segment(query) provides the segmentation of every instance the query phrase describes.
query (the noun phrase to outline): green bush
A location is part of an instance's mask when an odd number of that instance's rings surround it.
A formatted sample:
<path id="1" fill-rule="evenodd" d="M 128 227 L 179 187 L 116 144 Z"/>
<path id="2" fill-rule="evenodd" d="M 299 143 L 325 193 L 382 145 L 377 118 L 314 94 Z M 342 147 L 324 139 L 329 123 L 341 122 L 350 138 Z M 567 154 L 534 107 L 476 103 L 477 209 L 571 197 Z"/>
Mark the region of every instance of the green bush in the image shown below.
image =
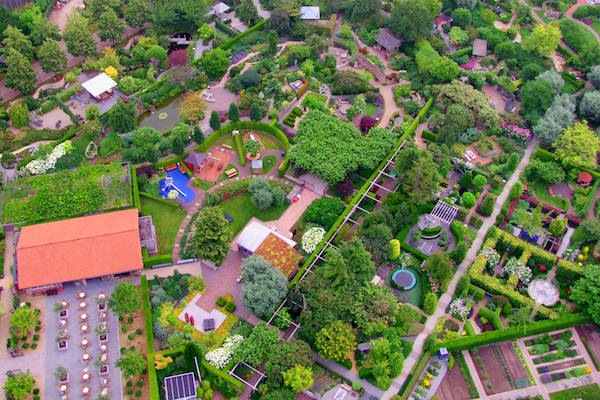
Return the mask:
<path id="1" fill-rule="evenodd" d="M 231 302 L 229 302 L 225 304 L 225 310 L 231 313 L 232 313 L 236 310 L 236 306 L 235 303 Z"/>
<path id="2" fill-rule="evenodd" d="M 441 226 L 438 226 L 434 227 L 425 227 L 422 231 L 422 236 L 425 237 L 431 237 L 436 235 L 440 233 L 441 231 Z"/>
<path id="3" fill-rule="evenodd" d="M 496 196 L 492 195 L 493 194 L 488 194 L 484 199 L 480 206 L 479 205 L 479 210 L 478 210 L 481 215 L 488 217 L 492 214 L 494 207 L 496 199 Z"/>
<path id="4" fill-rule="evenodd" d="M 163 255 L 159 255 L 147 257 L 143 258 L 144 268 L 150 268 L 156 265 L 168 264 L 172 264 L 173 260 L 172 259 L 172 254 L 161 254 Z"/>
<path id="5" fill-rule="evenodd" d="M 227 302 L 227 300 L 223 297 L 218 297 L 216 301 L 216 305 L 219 307 L 224 307 Z"/>
<path id="6" fill-rule="evenodd" d="M 26 105 L 22 102 L 19 102 L 10 107 L 7 111 L 7 113 L 12 123 L 15 128 L 20 128 L 26 125 L 30 122 L 29 112 Z"/>

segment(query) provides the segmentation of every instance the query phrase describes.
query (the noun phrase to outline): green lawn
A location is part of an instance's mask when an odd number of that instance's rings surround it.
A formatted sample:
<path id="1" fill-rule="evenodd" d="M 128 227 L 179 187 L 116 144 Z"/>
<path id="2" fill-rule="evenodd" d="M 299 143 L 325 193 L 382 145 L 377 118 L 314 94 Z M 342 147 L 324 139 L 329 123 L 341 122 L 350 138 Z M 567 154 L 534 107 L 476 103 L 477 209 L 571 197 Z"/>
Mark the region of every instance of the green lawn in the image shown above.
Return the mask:
<path id="1" fill-rule="evenodd" d="M 230 163 L 225 167 L 223 171 L 226 171 L 230 170 L 232 168 L 239 172 L 238 168 L 234 165 Z M 227 179 L 229 179 L 226 173 L 224 172 L 223 172 L 219 178 L 217 182 L 218 183 L 219 183 Z M 212 188 L 212 185 L 211 186 Z"/>
<path id="2" fill-rule="evenodd" d="M 151 215 L 156 231 L 159 250 L 159 254 L 171 254 L 178 231 L 187 213 L 183 209 L 168 206 L 154 200 L 142 197 L 141 202 L 143 215 Z"/>
<path id="3" fill-rule="evenodd" d="M 590 25 L 592 29 L 594 29 L 599 35 L 600 33 L 600 22 L 595 22 Z"/>
<path id="4" fill-rule="evenodd" d="M 235 234 L 239 233 L 252 217 L 256 217 L 262 221 L 270 221 L 279 219 L 280 217 L 290 204 L 286 202 L 281 206 L 277 207 L 273 206 L 260 212 L 252 203 L 250 193 L 246 193 L 224 201 L 222 205 L 224 212 L 233 218 L 231 225 Z"/>
<path id="5" fill-rule="evenodd" d="M 367 103 L 364 108 L 363 111 L 363 115 L 373 117 L 377 112 L 377 108 L 375 105 L 368 103 Z"/>
<path id="6" fill-rule="evenodd" d="M 561 209 L 564 211 L 568 211 L 569 206 L 569 202 L 560 195 L 556 196 L 551 196 L 548 192 L 548 186 L 542 182 L 538 181 L 533 184 L 533 189 L 536 197 L 545 202 Z"/>
<path id="7" fill-rule="evenodd" d="M 600 387 L 596 384 L 590 384 L 588 385 L 572 388 L 558 392 L 550 393 L 551 400 L 563 400 L 582 399 L 589 400 L 596 399 L 600 399 Z"/>
<path id="8" fill-rule="evenodd" d="M 276 166 L 277 162 L 277 158 L 275 155 L 271 154 L 264 157 L 263 158 L 263 174 L 267 174 L 268 173 Z"/>
<path id="9" fill-rule="evenodd" d="M 258 133 L 258 135 L 260 138 L 263 144 L 265 150 L 283 150 L 284 148 L 283 144 L 275 137 L 272 135 L 262 132 Z"/>
<path id="10" fill-rule="evenodd" d="M 201 179 L 198 179 L 199 184 L 196 186 L 199 187 L 201 189 L 206 191 L 210 189 L 210 188 L 214 186 L 214 184 Z"/>
<path id="11" fill-rule="evenodd" d="M 546 10 L 534 10 L 535 13 L 547 24 L 551 22 L 553 21 L 551 20 L 544 15 L 545 11 Z"/>

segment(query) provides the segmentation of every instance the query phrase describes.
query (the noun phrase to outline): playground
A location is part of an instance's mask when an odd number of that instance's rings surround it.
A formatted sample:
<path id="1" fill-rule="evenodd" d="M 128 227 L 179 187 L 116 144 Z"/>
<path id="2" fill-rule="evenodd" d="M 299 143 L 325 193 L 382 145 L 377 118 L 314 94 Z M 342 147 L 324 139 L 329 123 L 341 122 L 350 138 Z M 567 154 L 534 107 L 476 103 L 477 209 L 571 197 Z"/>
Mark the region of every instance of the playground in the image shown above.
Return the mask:
<path id="1" fill-rule="evenodd" d="M 167 177 L 160 181 L 160 197 L 167 198 L 168 193 L 172 190 L 178 191 L 178 198 L 182 200 L 185 203 L 190 203 L 195 199 L 195 194 L 192 189 L 187 186 L 190 179 L 184 171 L 182 172 L 183 167 L 174 166 L 170 166 L 175 168 L 167 167 Z"/>

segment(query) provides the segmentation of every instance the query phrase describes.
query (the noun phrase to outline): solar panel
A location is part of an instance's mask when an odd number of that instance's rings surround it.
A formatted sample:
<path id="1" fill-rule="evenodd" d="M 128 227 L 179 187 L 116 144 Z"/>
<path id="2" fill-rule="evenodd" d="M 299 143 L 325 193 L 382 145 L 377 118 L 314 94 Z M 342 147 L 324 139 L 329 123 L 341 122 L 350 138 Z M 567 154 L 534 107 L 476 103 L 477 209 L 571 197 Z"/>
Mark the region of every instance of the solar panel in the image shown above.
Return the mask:
<path id="1" fill-rule="evenodd" d="M 196 390 L 193 372 L 167 377 L 164 379 L 165 395 L 167 400 L 179 400 L 196 399 Z"/>

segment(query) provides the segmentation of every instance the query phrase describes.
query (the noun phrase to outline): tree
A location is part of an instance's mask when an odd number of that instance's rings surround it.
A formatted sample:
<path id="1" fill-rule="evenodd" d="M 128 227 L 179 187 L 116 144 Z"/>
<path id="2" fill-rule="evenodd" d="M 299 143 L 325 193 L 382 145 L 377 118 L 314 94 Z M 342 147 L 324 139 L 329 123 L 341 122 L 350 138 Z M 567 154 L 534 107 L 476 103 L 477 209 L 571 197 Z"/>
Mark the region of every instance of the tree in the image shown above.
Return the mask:
<path id="1" fill-rule="evenodd" d="M 301 63 L 300 68 L 300 69 L 304 74 L 306 77 L 310 79 L 314 73 L 315 67 L 313 61 L 309 59 L 306 60 Z"/>
<path id="2" fill-rule="evenodd" d="M 314 200 L 307 208 L 303 217 L 306 222 L 315 223 L 323 227 L 327 230 L 331 228 L 339 216 L 344 211 L 345 205 L 342 201 L 334 197 L 323 197 Z"/>
<path id="3" fill-rule="evenodd" d="M 67 60 L 66 56 L 58 44 L 57 40 L 47 39 L 40 48 L 38 54 L 40 61 L 40 66 L 44 72 L 50 72 L 61 73 L 65 71 L 67 67 Z"/>
<path id="4" fill-rule="evenodd" d="M 262 147 L 258 141 L 253 139 L 250 139 L 244 142 L 244 149 L 246 153 L 249 153 L 253 156 L 251 157 L 255 157 L 259 154 Z"/>
<path id="5" fill-rule="evenodd" d="M 243 261 L 241 267 L 241 275 L 243 280 L 242 295 L 242 302 L 252 314 L 264 319 L 270 317 L 277 308 L 287 293 L 287 279 L 280 270 L 274 268 L 272 264 L 260 256 L 250 256 Z"/>
<path id="6" fill-rule="evenodd" d="M 240 77 L 240 82 L 244 88 L 248 89 L 247 88 L 256 86 L 261 82 L 262 78 L 254 68 L 248 68 Z"/>
<path id="7" fill-rule="evenodd" d="M 600 149 L 600 139 L 588 127 L 585 123 L 576 123 L 575 125 L 564 130 L 560 137 L 554 144 L 557 157 L 562 160 L 563 165 L 572 165 L 594 169 L 596 166 L 596 160 L 597 154 Z"/>
<path id="8" fill-rule="evenodd" d="M 29 396 L 32 392 L 35 386 L 35 381 L 30 373 L 23 373 L 15 375 L 11 374 L 7 374 L 7 378 L 3 388 L 8 397 L 6 398 L 19 399 L 23 399 Z"/>
<path id="9" fill-rule="evenodd" d="M 260 321 L 257 325 L 253 327 L 251 333 L 239 345 L 236 349 L 233 358 L 236 362 L 244 362 L 257 368 L 262 362 L 272 346 L 278 343 L 280 338 L 280 333 L 278 328 L 273 326 L 269 327 L 264 321 Z"/>
<path id="10" fill-rule="evenodd" d="M 535 124 L 550 106 L 552 103 L 554 96 L 554 89 L 551 83 L 545 80 L 533 80 L 525 83 L 521 90 L 521 108 L 520 112 L 530 123 Z"/>
<path id="11" fill-rule="evenodd" d="M 550 161 L 542 161 L 534 158 L 525 169 L 525 175 L 530 182 L 534 182 L 538 180 L 541 180 L 551 186 L 557 183 L 565 180 L 566 175 L 564 170 L 558 162 Z"/>
<path id="12" fill-rule="evenodd" d="M 3 32 L 4 38 L 2 41 L 3 46 L 5 51 L 12 49 L 17 51 L 27 58 L 29 61 L 33 60 L 35 55 L 35 51 L 33 46 L 29 39 L 24 35 L 20 29 L 15 27 L 9 24 Z"/>
<path id="13" fill-rule="evenodd" d="M 589 91 L 584 94 L 580 104 L 580 110 L 581 114 L 591 122 L 595 124 L 600 123 L 600 91 Z"/>
<path id="14" fill-rule="evenodd" d="M 487 184 L 487 179 L 484 175 L 478 174 L 474 177 L 473 181 L 473 185 L 477 188 L 481 188 Z"/>
<path id="15" fill-rule="evenodd" d="M 271 13 L 270 17 L 265 24 L 265 29 L 269 31 L 274 30 L 280 35 L 284 35 L 290 32 L 291 24 L 290 19 L 288 11 L 283 8 L 279 7 L 274 9 Z"/>
<path id="16" fill-rule="evenodd" d="M 121 38 L 125 29 L 125 23 L 121 21 L 115 12 L 112 8 L 107 8 L 100 16 L 98 20 L 98 26 L 99 30 L 98 35 L 101 40 L 110 40 L 116 42 Z"/>
<path id="17" fill-rule="evenodd" d="M 403 148 L 399 154 L 399 161 L 396 166 L 396 171 L 401 177 L 399 189 L 407 195 L 409 203 L 417 206 L 433 200 L 434 194 L 438 189 L 442 178 L 438 172 L 438 167 L 434 162 L 431 153 L 425 149 L 419 150 L 416 145 L 412 145 Z"/>
<path id="18" fill-rule="evenodd" d="M 141 28 L 146 22 L 150 21 L 152 15 L 150 3 L 146 0 L 130 0 L 127 5 L 124 11 L 124 15 L 127 22 L 131 27 L 137 27 Z"/>
<path id="19" fill-rule="evenodd" d="M 507 41 L 501 43 L 495 46 L 494 50 L 494 54 L 498 57 L 499 60 L 506 60 L 510 59 L 514 57 L 516 52 L 515 47 L 515 46 L 512 41 L 507 40 Z"/>
<path id="20" fill-rule="evenodd" d="M 194 244 L 196 254 L 198 259 L 209 260 L 220 266 L 225 260 L 229 251 L 229 246 L 234 235 L 228 220 L 224 216 L 223 211 L 221 207 L 205 207 L 202 211 L 195 225 Z"/>
<path id="21" fill-rule="evenodd" d="M 600 239 L 600 219 L 596 218 L 586 218 L 582 222 L 577 229 L 578 236 L 583 237 L 582 244 L 595 243 Z"/>
<path id="22" fill-rule="evenodd" d="M 396 5 L 392 11 L 392 15 L 389 27 L 393 33 L 400 37 L 405 41 L 414 42 L 429 36 L 432 28 L 433 17 L 427 7 L 416 1 L 403 0 Z"/>
<path id="23" fill-rule="evenodd" d="M 282 372 L 285 384 L 290 387 L 293 391 L 298 392 L 312 387 L 314 381 L 313 372 L 311 368 L 300 365 L 295 365 L 295 366 L 286 371 Z"/>
<path id="24" fill-rule="evenodd" d="M 472 15 L 469 9 L 463 8 L 456 8 L 452 13 L 452 20 L 453 18 L 452 24 L 459 26 L 464 29 L 471 24 L 472 19 Z"/>
<path id="25" fill-rule="evenodd" d="M 466 32 L 459 27 L 458 26 L 454 26 L 450 29 L 449 36 L 451 43 L 462 47 L 463 46 L 469 42 L 469 38 L 467 32 Z"/>
<path id="26" fill-rule="evenodd" d="M 63 36 L 66 42 L 67 50 L 74 56 L 90 56 L 96 54 L 96 42 L 88 28 L 88 21 L 84 16 L 77 12 L 75 12 L 70 16 Z"/>
<path id="27" fill-rule="evenodd" d="M 468 209 L 472 208 L 475 205 L 476 201 L 475 196 L 470 192 L 467 191 L 463 193 L 462 196 L 463 205 Z"/>
<path id="28" fill-rule="evenodd" d="M 41 15 L 35 17 L 30 35 L 30 38 L 34 46 L 38 46 L 42 44 L 45 40 L 60 40 L 61 37 L 59 33 L 58 26 L 50 21 L 45 17 Z"/>
<path id="29" fill-rule="evenodd" d="M 250 119 L 253 121 L 260 121 L 263 117 L 263 111 L 261 107 L 258 103 L 254 102 L 253 102 L 250 107 L 249 114 Z"/>
<path id="30" fill-rule="evenodd" d="M 270 30 L 267 35 L 267 38 L 268 48 L 266 53 L 269 55 L 276 55 L 279 49 L 277 45 L 279 40 L 278 33 L 274 30 Z"/>
<path id="31" fill-rule="evenodd" d="M 377 14 L 381 6 L 381 0 L 348 0 L 345 5 L 347 15 L 350 16 L 351 20 L 356 21 L 363 20 Z"/>
<path id="32" fill-rule="evenodd" d="M 169 54 L 167 58 L 167 62 L 168 68 L 172 68 L 178 66 L 185 66 L 187 63 L 187 50 L 185 49 L 180 49 L 174 51 Z"/>
<path id="33" fill-rule="evenodd" d="M 116 314 L 120 316 L 126 316 L 135 313 L 141 309 L 141 298 L 142 298 L 140 290 L 130 282 L 122 282 L 115 286 L 113 293 L 109 296 L 108 304 L 109 308 Z"/>
<path id="34" fill-rule="evenodd" d="M 333 77 L 332 89 L 332 93 L 337 95 L 346 94 L 355 94 L 362 93 L 366 92 L 368 88 L 368 84 L 359 74 L 354 71 L 348 70 L 342 70 L 336 72 Z"/>
<path id="35" fill-rule="evenodd" d="M 460 8 L 465 8 L 471 10 L 473 10 L 477 4 L 477 0 L 456 0 L 456 5 Z"/>
<path id="36" fill-rule="evenodd" d="M 350 326 L 340 320 L 336 320 L 328 326 L 320 330 L 316 337 L 315 346 L 320 355 L 327 359 L 330 359 L 338 362 L 342 362 L 346 360 L 351 352 L 355 349 L 357 344 L 355 335 Z"/>
<path id="37" fill-rule="evenodd" d="M 206 41 L 212 39 L 215 35 L 215 31 L 211 26 L 207 24 L 203 24 L 198 30 L 198 32 L 201 38 Z"/>
<path id="38" fill-rule="evenodd" d="M 587 77 L 590 82 L 596 89 L 600 89 L 600 65 L 596 65 L 591 68 L 589 74 L 588 72 Z"/>
<path id="39" fill-rule="evenodd" d="M 272 192 L 268 189 L 261 189 L 254 192 L 252 196 L 251 200 L 255 207 L 259 210 L 264 210 L 270 207 L 273 203 L 273 196 Z"/>
<path id="40" fill-rule="evenodd" d="M 459 73 L 459 68 L 456 62 L 451 59 L 447 57 L 442 57 L 436 62 L 432 65 L 429 71 L 430 74 L 437 82 L 444 83 L 452 81 Z"/>
<path id="41" fill-rule="evenodd" d="M 424 266 L 424 269 L 429 272 L 432 278 L 438 283 L 439 283 L 442 291 L 446 290 L 448 284 L 454 273 L 454 269 L 447 254 L 442 251 L 438 251 L 430 256 L 427 260 Z"/>
<path id="42" fill-rule="evenodd" d="M 220 118 L 218 111 L 214 110 L 211 113 L 210 117 L 209 122 L 210 127 L 215 131 L 219 129 L 221 127 L 221 123 Z"/>
<path id="43" fill-rule="evenodd" d="M 527 332 L 526 331 L 526 325 L 530 318 L 531 314 L 531 308 L 526 306 L 522 306 L 524 307 L 519 308 L 516 313 L 512 316 L 511 320 L 517 325 L 517 327 L 521 328 L 523 333 Z"/>
<path id="44" fill-rule="evenodd" d="M 199 144 L 203 143 L 205 138 L 201 128 L 197 125 L 195 125 L 193 131 L 193 140 L 198 144 Z"/>
<path id="45" fill-rule="evenodd" d="M 556 237 L 561 237 L 563 233 L 567 226 L 568 220 L 565 218 L 558 216 L 557 217 L 553 219 L 549 226 L 549 230 L 552 235 Z"/>
<path id="46" fill-rule="evenodd" d="M 174 154 L 178 155 L 182 155 L 184 153 L 185 149 L 185 145 L 181 137 L 177 136 L 174 136 L 171 142 L 171 150 Z"/>
<path id="47" fill-rule="evenodd" d="M 10 327 L 15 329 L 17 335 L 20 336 L 28 335 L 34 328 L 37 324 L 38 319 L 38 315 L 36 314 L 35 310 L 27 306 L 20 306 L 13 311 L 10 317 Z"/>
<path id="48" fill-rule="evenodd" d="M 574 283 L 571 287 L 572 292 L 570 298 L 572 300 L 583 310 L 592 317 L 592 319 L 596 324 L 600 324 L 600 265 L 588 265 L 583 271 L 583 276 Z"/>
<path id="49" fill-rule="evenodd" d="M 564 129 L 572 125 L 575 117 L 575 103 L 572 96 L 566 94 L 555 97 L 551 106 L 547 109 L 543 118 L 534 126 L 533 133 L 535 137 L 539 140 L 543 146 L 550 147 L 558 138 L 563 130 Z"/>
<path id="50" fill-rule="evenodd" d="M 224 50 L 218 48 L 205 53 L 199 60 L 200 64 L 204 72 L 208 77 L 209 79 L 214 80 L 221 78 L 227 71 L 230 65 L 230 61 L 227 55 Z"/>
<path id="51" fill-rule="evenodd" d="M 253 25 L 257 22 L 259 18 L 258 11 L 252 0 L 242 0 L 241 4 L 238 7 L 236 11 L 237 15 L 245 24 L 249 26 Z"/>
<path id="52" fill-rule="evenodd" d="M 240 114 L 238 105 L 234 102 L 230 103 L 230 104 L 227 116 L 231 122 L 236 122 L 240 120 Z"/>
<path id="53" fill-rule="evenodd" d="M 554 89 L 556 95 L 560 94 L 561 90 L 565 83 L 563 78 L 554 70 L 547 70 L 537 76 L 535 80 L 545 80 L 551 83 Z"/>
<path id="54" fill-rule="evenodd" d="M 112 108 L 109 113 L 109 124 L 118 132 L 129 132 L 135 129 L 135 125 L 137 116 L 137 111 L 134 103 L 130 102 L 126 103 L 119 98 L 116 103 Z"/>
<path id="55" fill-rule="evenodd" d="M 531 34 L 524 41 L 523 46 L 526 50 L 535 51 L 544 56 L 548 56 L 555 51 L 562 37 L 562 34 L 557 22 L 553 22 L 546 25 L 537 24 L 533 29 Z"/>
<path id="56" fill-rule="evenodd" d="M 315 34 L 311 34 L 311 35 L 307 37 L 305 41 L 306 45 L 310 48 L 311 53 L 314 58 L 318 58 L 320 53 L 327 50 L 329 46 L 328 39 L 320 35 Z"/>
<path id="57" fill-rule="evenodd" d="M 361 225 L 359 232 L 360 233 L 360 237 L 365 247 L 369 253 L 371 253 L 373 261 L 378 265 L 382 264 L 386 260 L 387 260 L 391 251 L 391 246 L 390 241 L 393 237 L 391 230 L 387 224 L 378 221 L 378 223 L 366 224 Z M 371 213 L 367 218 L 373 215 Z"/>
<path id="58" fill-rule="evenodd" d="M 515 222 L 516 224 L 521 226 L 524 231 L 531 237 L 533 237 L 543 232 L 542 225 L 543 227 L 543 221 L 548 217 L 551 212 L 547 215 L 542 215 L 542 207 L 540 203 L 531 213 L 528 213 L 526 209 L 516 208 L 511 218 L 511 222 Z"/>
<path id="59" fill-rule="evenodd" d="M 17 90 L 23 93 L 30 93 L 36 88 L 38 83 L 36 74 L 32 67 L 30 62 L 27 58 L 17 51 L 11 48 L 10 47 L 6 59 L 7 69 L 6 67 L 5 83 L 7 87 Z"/>
<path id="60" fill-rule="evenodd" d="M 179 114 L 182 119 L 191 123 L 195 124 L 200 120 L 204 118 L 207 107 L 207 103 L 206 102 L 199 92 L 192 92 L 186 96 L 180 104 L 179 109 Z"/>
<path id="61" fill-rule="evenodd" d="M 144 357 L 137 349 L 129 349 L 129 351 L 122 355 L 120 359 L 115 362 L 115 366 L 120 369 L 122 373 L 125 378 L 132 378 L 137 376 L 143 372 L 146 369 L 147 365 L 146 359 Z"/>
<path id="62" fill-rule="evenodd" d="M 13 127 L 20 128 L 30 123 L 30 119 L 29 110 L 24 102 L 18 102 L 20 103 L 15 103 L 9 108 L 6 111 L 12 123 Z"/>
<path id="63" fill-rule="evenodd" d="M 522 195 L 524 188 L 523 182 L 519 180 L 518 179 L 513 186 L 510 191 L 510 200 L 518 198 Z"/>
<path id="64" fill-rule="evenodd" d="M 437 307 L 438 300 L 436 294 L 431 292 L 428 292 L 425 296 L 423 303 L 423 310 L 426 314 L 431 315 L 433 315 Z"/>
<path id="65" fill-rule="evenodd" d="M 159 45 L 152 45 L 146 50 L 144 55 L 146 60 L 151 60 L 153 59 L 157 61 L 162 62 L 166 61 L 168 57 L 167 51 L 162 47 Z"/>

